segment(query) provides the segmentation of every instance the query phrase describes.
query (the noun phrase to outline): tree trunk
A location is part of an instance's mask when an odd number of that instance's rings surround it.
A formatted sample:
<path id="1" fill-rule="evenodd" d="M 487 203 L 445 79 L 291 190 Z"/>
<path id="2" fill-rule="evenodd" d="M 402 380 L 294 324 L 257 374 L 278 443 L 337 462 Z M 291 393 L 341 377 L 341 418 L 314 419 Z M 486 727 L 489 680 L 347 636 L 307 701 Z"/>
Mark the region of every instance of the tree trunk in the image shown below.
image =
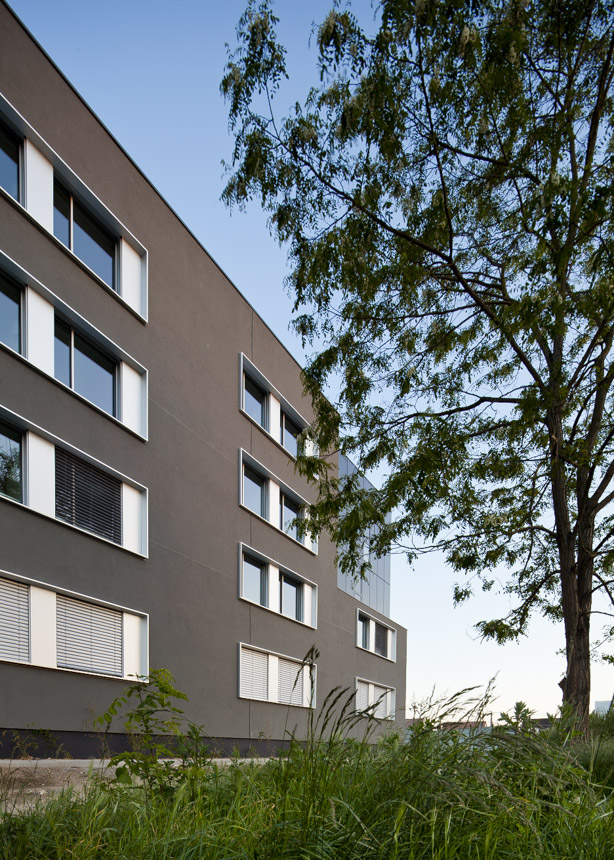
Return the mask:
<path id="1" fill-rule="evenodd" d="M 575 713 L 575 724 L 582 737 L 588 739 L 589 733 L 590 685 L 590 648 L 588 615 L 583 613 L 579 616 L 575 631 L 571 631 L 566 638 L 567 666 L 567 672 L 563 688 L 563 704 L 569 704 Z"/>

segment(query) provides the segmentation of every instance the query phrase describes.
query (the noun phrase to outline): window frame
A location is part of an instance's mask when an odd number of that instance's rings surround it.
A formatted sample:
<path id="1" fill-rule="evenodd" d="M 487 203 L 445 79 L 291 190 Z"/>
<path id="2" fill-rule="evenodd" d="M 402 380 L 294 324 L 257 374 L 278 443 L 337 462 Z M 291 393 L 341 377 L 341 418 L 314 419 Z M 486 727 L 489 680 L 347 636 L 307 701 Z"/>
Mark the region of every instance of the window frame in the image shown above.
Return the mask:
<path id="1" fill-rule="evenodd" d="M 279 570 L 279 598 L 280 614 L 285 617 L 299 622 L 304 624 L 304 583 L 299 579 L 284 571 Z M 295 589 L 294 600 L 294 607 L 292 613 L 284 611 L 284 585 L 287 584 Z"/>
<path id="2" fill-rule="evenodd" d="M 25 459 L 24 454 L 25 444 L 25 434 L 23 430 L 7 421 L 0 414 L 0 434 L 11 440 L 19 445 L 19 497 L 14 496 L 0 491 L 0 499 L 9 500 L 21 504 L 25 504 L 25 482 L 24 465 Z"/>
<path id="3" fill-rule="evenodd" d="M 281 705 L 285 707 L 296 707 L 306 709 L 312 709 L 316 707 L 317 701 L 317 662 L 305 663 L 298 658 L 263 648 L 241 640 L 238 644 L 237 677 L 237 697 L 245 701 L 259 701 L 269 705 Z M 267 697 L 262 697 L 249 696 L 242 693 L 242 654 L 243 650 L 259 653 L 267 656 Z M 311 688 L 307 690 L 308 704 L 304 700 L 301 704 L 290 701 L 280 701 L 278 672 L 271 672 L 271 659 L 279 661 L 289 662 L 299 667 L 302 674 L 303 694 L 303 701 L 305 697 L 305 682 L 309 683 Z"/>
<path id="4" fill-rule="evenodd" d="M 10 300 L 15 301 L 2 286 L 6 286 L 9 290 L 14 290 L 18 295 L 18 301 L 14 302 L 18 305 L 18 344 L 17 349 L 4 341 L 0 340 L 0 345 L 23 357 L 24 345 L 24 285 L 20 283 L 1 269 L 0 272 L 0 292 Z"/>
<path id="5" fill-rule="evenodd" d="M 238 595 L 239 599 L 276 615 L 314 630 L 318 628 L 318 597 L 319 591 L 317 583 L 290 569 L 247 544 L 239 541 L 238 550 Z M 267 585 L 267 604 L 257 603 L 245 594 L 244 583 L 244 563 L 245 559 L 255 565 L 261 566 Z M 281 576 L 285 576 L 301 586 L 301 619 L 283 614 L 281 610 Z M 306 598 L 305 588 L 311 589 L 310 599 Z M 270 604 L 278 600 L 278 609 Z M 310 605 L 311 609 L 310 618 L 306 617 Z M 272 571 L 276 571 L 276 580 L 272 576 Z"/>
<path id="6" fill-rule="evenodd" d="M 262 475 L 248 463 L 243 462 L 242 467 L 241 498 L 242 505 L 249 511 L 268 522 L 268 478 Z M 249 506 L 246 501 L 245 484 L 246 479 L 251 480 L 254 485 L 260 482 L 260 510 L 256 510 Z"/>
<path id="7" fill-rule="evenodd" d="M 120 386 L 119 382 L 120 370 L 120 361 L 77 328 L 69 321 L 56 311 L 54 317 L 54 379 L 108 415 L 121 422 L 119 416 Z M 97 353 L 113 367 L 113 373 L 91 357 L 88 358 L 112 376 L 112 411 L 110 412 L 98 403 L 89 397 L 75 386 L 75 350 L 85 355 L 84 351 L 75 345 L 78 340 L 82 341 L 85 345 Z M 69 383 L 57 376 L 57 369 L 55 365 L 55 352 L 58 326 L 61 326 L 69 332 L 69 343 L 64 342 L 69 350 Z"/>
<path id="8" fill-rule="evenodd" d="M 279 527 L 282 532 L 304 546 L 305 542 L 305 533 L 299 533 L 299 528 L 298 524 L 292 525 L 286 528 L 286 519 L 285 515 L 286 505 L 286 501 L 289 501 L 290 505 L 296 508 L 296 514 L 291 519 L 300 521 L 304 520 L 304 505 L 294 496 L 280 488 L 280 514 Z"/>
<path id="9" fill-rule="evenodd" d="M 53 196 L 53 236 L 66 248 L 91 272 L 103 283 L 116 294 L 120 295 L 118 271 L 119 249 L 119 237 L 105 225 L 95 213 L 85 204 L 81 200 L 62 179 L 57 176 L 54 171 Z M 93 226 L 101 232 L 113 247 L 113 251 L 111 255 L 111 283 L 91 266 L 86 259 L 75 251 L 75 207 L 84 214 L 86 220 L 90 220 Z M 58 193 L 68 197 L 68 216 L 64 215 L 68 222 L 68 245 L 56 231 L 56 210 L 60 211 L 56 203 L 56 197 Z M 83 227 L 79 225 L 83 231 L 103 252 L 108 253 L 104 247 Z"/>
<path id="10" fill-rule="evenodd" d="M 244 372 L 243 375 L 242 401 L 242 408 L 246 415 L 256 424 L 269 433 L 269 420 L 270 416 L 269 403 L 269 393 L 251 377 L 248 373 Z M 261 395 L 260 406 L 260 419 L 257 419 L 248 409 L 246 403 L 248 393 L 254 400 L 258 399 L 257 395 Z M 248 391 L 248 385 L 258 393 L 256 395 L 252 391 Z"/>
<path id="11" fill-rule="evenodd" d="M 395 721 L 396 717 L 396 688 L 386 684 L 357 676 L 355 679 L 355 713 L 359 714 L 367 712 L 373 718 L 382 722 L 387 721 Z M 366 708 L 358 708 L 358 698 L 359 684 L 364 684 L 368 685 L 367 697 L 368 701 Z M 384 689 L 386 694 L 387 713 L 384 717 L 376 713 L 378 705 L 381 704 L 381 693 L 378 697 L 376 694 L 377 689 Z M 390 701 L 390 705 L 388 708 L 388 701 Z"/>
<path id="12" fill-rule="evenodd" d="M 393 626 L 367 612 L 361 607 L 356 609 L 356 647 L 382 659 L 392 662 L 396 662 L 396 651 L 397 629 Z M 376 650 L 376 640 L 378 627 L 386 632 L 386 654 L 383 654 Z M 368 622 L 368 644 L 365 646 L 364 642 L 366 625 L 365 622 Z"/>
<path id="13" fill-rule="evenodd" d="M 0 187 L 4 193 L 21 205 L 23 205 L 23 199 L 24 195 L 23 190 L 24 185 L 23 178 L 24 171 L 23 168 L 24 161 L 23 157 L 24 139 L 23 135 L 16 131 L 6 120 L 4 116 L 0 116 L 0 134 L 3 132 L 10 141 L 11 137 L 17 148 L 17 160 L 16 164 L 17 170 L 17 194 L 14 196 L 10 190 L 1 185 Z M 5 147 L 1 147 L 10 159 L 11 157 L 4 148 Z"/>

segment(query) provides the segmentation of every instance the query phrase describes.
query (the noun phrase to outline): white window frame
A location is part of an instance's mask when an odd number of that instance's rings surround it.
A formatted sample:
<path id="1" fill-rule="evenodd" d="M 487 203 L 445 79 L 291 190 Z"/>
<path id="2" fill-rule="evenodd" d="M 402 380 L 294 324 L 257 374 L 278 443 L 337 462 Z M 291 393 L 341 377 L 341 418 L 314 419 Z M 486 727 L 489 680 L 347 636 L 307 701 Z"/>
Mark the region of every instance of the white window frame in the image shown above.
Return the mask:
<path id="1" fill-rule="evenodd" d="M 0 496 L 0 501 L 35 510 L 37 514 L 116 548 L 148 559 L 148 488 L 134 480 L 22 416 L 0 405 L 0 418 L 22 434 L 22 502 L 6 496 Z M 45 446 L 59 447 L 119 480 L 122 486 L 122 545 L 102 536 L 55 517 L 55 460 L 50 464 L 51 451 L 44 452 Z M 49 468 L 45 475 L 38 473 L 30 464 L 36 454 L 43 456 Z M 135 519 L 134 529 L 126 529 L 127 515 Z"/>
<path id="2" fill-rule="evenodd" d="M 368 685 L 368 701 L 367 710 L 374 718 L 383 721 L 394 721 L 396 718 L 396 688 L 390 686 L 379 682 L 360 677 L 355 677 L 355 696 L 357 702 L 358 696 L 358 687 L 359 683 Z M 377 690 L 384 690 L 386 694 L 386 709 L 387 715 L 384 717 L 379 717 L 375 715 L 375 710 L 382 694 L 377 694 Z M 363 709 L 355 707 L 355 713 L 362 713 Z"/>
<path id="3" fill-rule="evenodd" d="M 8 351 L 50 378 L 54 383 L 129 432 L 146 441 L 148 437 L 148 370 L 132 356 L 113 341 L 0 249 L 0 270 L 22 290 L 21 311 L 21 352 L 16 352 L 7 345 L 0 342 L 0 348 Z M 112 415 L 55 377 L 53 358 L 54 339 L 53 318 L 55 312 L 86 338 L 117 362 L 117 416 Z M 31 358 L 35 345 L 40 348 L 40 332 L 36 331 L 33 306 L 34 293 L 42 304 L 48 303 L 51 328 L 47 334 L 49 346 L 47 358 Z M 127 423 L 128 415 L 124 401 L 125 375 L 130 372 L 138 375 L 140 381 L 139 416 L 136 422 Z"/>
<path id="4" fill-rule="evenodd" d="M 291 421 L 302 431 L 309 427 L 309 423 L 244 353 L 240 353 L 239 360 L 239 411 L 250 421 L 270 438 L 279 448 L 285 452 L 293 462 L 296 458 L 283 444 L 281 434 L 281 414 L 286 414 Z M 244 389 L 246 376 L 265 393 L 266 399 L 267 426 L 264 426 L 253 418 L 244 408 Z M 305 444 L 309 452 L 313 450 L 313 444 Z"/>
<path id="5" fill-rule="evenodd" d="M 267 523 L 287 538 L 314 555 L 318 555 L 318 541 L 307 532 L 298 540 L 281 528 L 280 503 L 281 494 L 288 496 L 303 510 L 307 509 L 309 502 L 244 449 L 239 448 L 239 505 L 245 510 Z M 258 475 L 266 482 L 266 517 L 250 509 L 244 502 L 244 475 L 246 467 Z"/>
<path id="6" fill-rule="evenodd" d="M 359 607 L 356 610 L 356 647 L 373 654 L 378 657 L 392 662 L 396 662 L 396 645 L 397 631 L 394 627 Z M 384 656 L 375 651 L 375 625 L 377 624 L 387 630 L 387 648 L 388 654 Z M 360 616 L 363 616 L 369 620 L 369 647 L 365 649 L 362 644 Z"/>
<path id="7" fill-rule="evenodd" d="M 15 582 L 28 587 L 30 659 L 26 661 L 0 657 L 0 663 L 8 663 L 56 670 L 62 672 L 126 681 L 149 675 L 149 614 L 144 612 L 60 587 L 12 572 L 0 569 L 0 578 Z M 122 674 L 118 675 L 59 666 L 57 664 L 56 619 L 56 606 L 57 594 L 84 603 L 122 613 L 123 636 L 122 641 Z"/>
<path id="8" fill-rule="evenodd" d="M 248 701 L 259 701 L 269 704 L 277 704 L 286 707 L 299 707 L 308 709 L 316 707 L 317 695 L 317 663 L 305 663 L 299 658 L 261 648 L 250 643 L 238 642 L 238 649 L 237 680 L 238 678 L 237 691 L 238 698 Z M 241 690 L 241 656 L 243 648 L 268 656 L 268 689 L 266 698 L 258 698 L 242 695 Z M 302 664 L 303 684 L 303 705 L 279 701 L 278 686 L 278 660 L 290 661 L 300 667 Z"/>
<path id="9" fill-rule="evenodd" d="M 313 629 L 317 629 L 318 609 L 318 587 L 316 583 L 245 543 L 239 541 L 238 550 L 238 595 L 240 599 L 292 622 Z M 268 605 L 264 605 L 245 596 L 243 584 L 243 561 L 245 556 L 264 566 L 268 582 L 267 593 Z M 286 575 L 303 585 L 302 601 L 303 618 L 300 620 L 287 615 L 282 615 L 279 597 L 281 575 Z M 305 589 L 310 588 L 310 595 Z"/>
<path id="10" fill-rule="evenodd" d="M 15 129 L 17 134 L 22 136 L 20 174 L 20 202 L 15 200 L 6 192 L 0 191 L 13 201 L 30 218 L 47 230 L 53 241 L 76 261 L 102 286 L 142 322 L 148 322 L 148 252 L 145 247 L 47 142 L 30 124 L 20 112 L 0 93 L 0 114 L 10 128 Z M 53 173 L 71 194 L 75 194 L 81 203 L 117 240 L 117 246 L 115 264 L 117 268 L 117 290 L 110 286 L 59 240 L 53 234 L 53 196 L 50 211 L 51 223 L 43 223 L 27 209 L 28 186 L 27 165 L 22 151 L 29 141 L 49 163 Z M 138 307 L 124 295 L 122 284 L 122 255 L 126 244 L 140 259 Z"/>

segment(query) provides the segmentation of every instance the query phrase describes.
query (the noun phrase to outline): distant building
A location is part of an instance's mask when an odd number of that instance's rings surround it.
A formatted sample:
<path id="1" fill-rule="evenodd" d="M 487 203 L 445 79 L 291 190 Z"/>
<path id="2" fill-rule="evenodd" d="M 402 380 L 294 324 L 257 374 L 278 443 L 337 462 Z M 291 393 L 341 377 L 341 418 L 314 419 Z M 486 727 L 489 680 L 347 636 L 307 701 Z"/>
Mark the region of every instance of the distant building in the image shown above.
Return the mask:
<path id="1" fill-rule="evenodd" d="M 604 716 L 607 714 L 610 709 L 611 705 L 611 700 L 601 700 L 599 701 L 595 701 L 595 706 L 594 710 L 597 715 Z"/>
<path id="2" fill-rule="evenodd" d="M 169 669 L 189 698 L 186 714 L 227 750 L 279 745 L 288 729 L 304 732 L 309 714 L 334 686 L 347 687 L 356 697 L 356 709 L 373 708 L 384 729 L 404 720 L 406 631 L 390 619 L 390 560 L 376 560 L 374 575 L 357 586 L 338 574 L 331 540 L 300 534 L 293 524 L 315 492 L 294 470 L 299 434 L 313 419 L 310 402 L 303 395 L 299 366 L 89 108 L 4 2 L 0 2 L 0 677 L 0 741 L 6 746 L 13 733 L 33 727 L 50 731 L 72 753 L 96 752 L 91 723 L 136 675 L 147 675 L 150 666 Z M 196 145 L 187 126 L 177 130 L 176 170 L 183 171 L 182 148 Z M 301 663 L 313 645 L 320 652 L 314 666 Z"/>

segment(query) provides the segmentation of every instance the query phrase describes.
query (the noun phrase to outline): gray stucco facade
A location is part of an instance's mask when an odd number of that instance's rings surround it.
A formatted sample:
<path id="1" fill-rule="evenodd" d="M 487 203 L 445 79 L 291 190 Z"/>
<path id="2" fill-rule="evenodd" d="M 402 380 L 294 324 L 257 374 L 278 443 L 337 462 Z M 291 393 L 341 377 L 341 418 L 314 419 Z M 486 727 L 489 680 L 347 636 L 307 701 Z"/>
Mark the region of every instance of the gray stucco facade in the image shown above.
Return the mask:
<path id="1" fill-rule="evenodd" d="M 318 650 L 315 708 L 335 685 L 359 691 L 364 705 L 387 690 L 385 729 L 404 719 L 406 630 L 339 587 L 333 545 L 323 534 L 316 547 L 308 537 L 302 542 L 283 532 L 283 511 L 313 498 L 313 489 L 298 474 L 278 428 L 285 418 L 291 428 L 310 421 L 313 413 L 302 391 L 299 366 L 161 197 L 6 6 L 0 2 L 0 128 L 4 128 L 9 174 L 13 141 L 19 150 L 17 195 L 0 186 L 0 275 L 18 294 L 20 338 L 16 347 L 0 341 L 0 432 L 21 439 L 21 494 L 0 494 L 0 623 L 0 729 L 43 728 L 61 737 L 67 748 L 83 749 L 94 719 L 129 682 L 129 674 L 165 666 L 188 697 L 187 716 L 228 747 L 283 740 L 286 729 L 305 730 L 311 693 L 307 673 L 300 703 L 283 689 L 282 676 L 315 645 Z M 59 501 L 58 450 L 87 471 L 84 483 L 102 474 L 121 503 L 120 539 L 108 537 L 95 509 L 90 529 L 75 490 L 72 522 Z M 110 362 L 114 389 L 112 414 L 91 402 L 87 384 L 58 379 L 58 320 L 70 334 L 71 362 L 93 353 L 94 371 L 104 377 L 99 352 Z M 108 622 L 118 623 L 118 669 L 106 669 L 106 644 L 91 660 L 71 642 L 76 624 L 91 641 Z M 92 269 L 94 259 L 76 245 L 82 216 L 97 251 L 110 236 L 115 280 L 110 285 Z M 59 193 L 70 199 L 71 250 L 58 235 Z M 252 417 L 244 399 L 245 379 L 263 399 L 263 420 Z M 263 579 L 261 598 L 247 591 L 245 559 Z M 249 510 L 248 495 L 255 487 L 263 492 L 260 512 Z M 16 601 L 22 599 L 23 617 L 15 623 Z M 247 679 L 249 670 L 267 675 Z M 289 609 L 288 594 L 298 596 Z"/>

